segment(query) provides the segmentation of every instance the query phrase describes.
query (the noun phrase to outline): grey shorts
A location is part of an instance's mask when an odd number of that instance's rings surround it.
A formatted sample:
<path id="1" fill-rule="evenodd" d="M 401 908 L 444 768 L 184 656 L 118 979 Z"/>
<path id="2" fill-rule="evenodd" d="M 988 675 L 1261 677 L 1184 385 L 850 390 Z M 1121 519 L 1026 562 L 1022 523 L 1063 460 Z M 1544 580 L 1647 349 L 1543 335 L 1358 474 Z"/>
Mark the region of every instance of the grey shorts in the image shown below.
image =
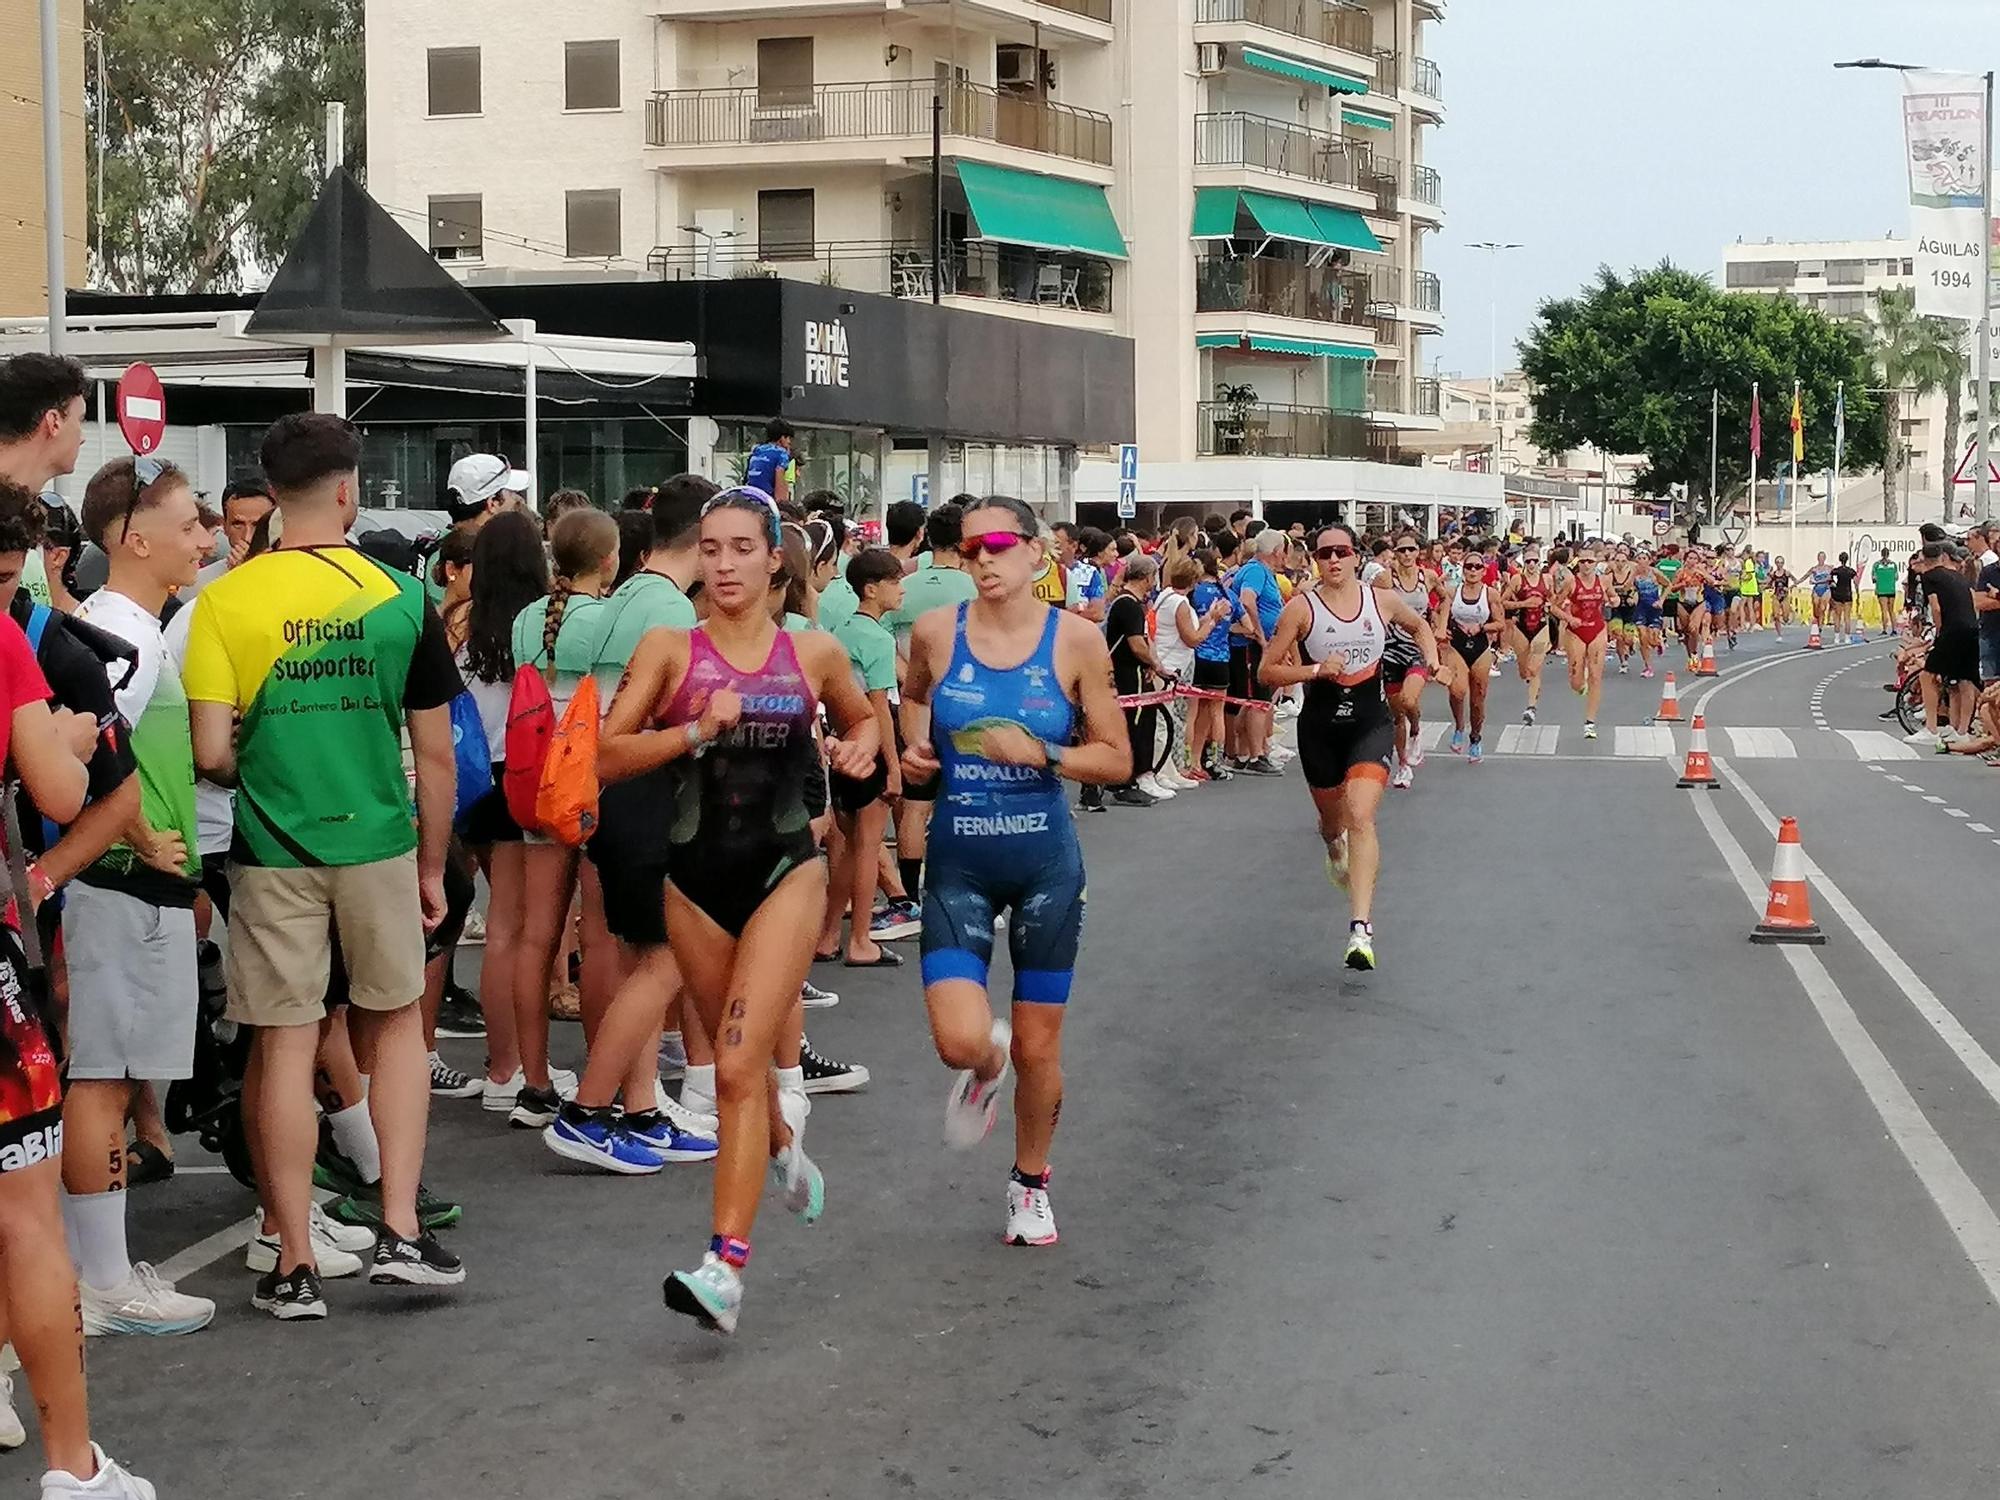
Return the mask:
<path id="1" fill-rule="evenodd" d="M 196 942 L 193 910 L 158 907 L 129 895 L 76 881 L 67 886 L 62 921 L 70 1000 L 70 1078 L 177 1080 L 191 1077 L 197 1017 Z"/>

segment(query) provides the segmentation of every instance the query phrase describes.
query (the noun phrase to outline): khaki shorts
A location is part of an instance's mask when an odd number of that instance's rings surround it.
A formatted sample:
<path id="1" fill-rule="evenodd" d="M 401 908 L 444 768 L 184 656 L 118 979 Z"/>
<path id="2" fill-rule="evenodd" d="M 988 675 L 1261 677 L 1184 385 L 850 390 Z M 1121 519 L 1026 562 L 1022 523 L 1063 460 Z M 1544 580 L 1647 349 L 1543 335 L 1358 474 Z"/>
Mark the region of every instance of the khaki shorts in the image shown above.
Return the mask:
<path id="1" fill-rule="evenodd" d="M 397 858 L 358 866 L 331 868 L 280 868 L 232 865 L 228 945 L 229 1019 L 262 1027 L 318 1024 L 325 1012 L 336 929 L 348 974 L 350 1003 L 365 1010 L 394 1011 L 418 1001 L 424 986 L 424 940 L 415 851 Z"/>

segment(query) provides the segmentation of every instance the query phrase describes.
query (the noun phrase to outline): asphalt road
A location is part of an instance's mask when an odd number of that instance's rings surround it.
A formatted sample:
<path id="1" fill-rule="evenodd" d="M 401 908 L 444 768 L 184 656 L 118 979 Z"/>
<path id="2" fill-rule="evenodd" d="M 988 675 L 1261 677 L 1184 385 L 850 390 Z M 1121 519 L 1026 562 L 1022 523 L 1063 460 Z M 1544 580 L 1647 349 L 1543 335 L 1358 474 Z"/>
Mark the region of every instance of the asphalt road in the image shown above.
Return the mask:
<path id="1" fill-rule="evenodd" d="M 978 1153 L 948 1155 L 938 1137 L 946 1079 L 930 1050 L 914 977 L 833 971 L 844 1003 L 813 1018 L 817 1044 L 876 1070 L 867 1093 L 818 1101 L 809 1137 L 830 1181 L 827 1217 L 809 1232 L 768 1206 L 737 1338 L 707 1338 L 660 1309 L 660 1277 L 706 1242 L 706 1168 L 635 1181 L 580 1175 L 470 1103 L 438 1105 L 428 1178 L 468 1204 L 455 1240 L 471 1271 L 460 1296 L 413 1300 L 336 1282 L 324 1325 L 278 1325 L 251 1311 L 238 1249 L 190 1273 L 184 1285 L 222 1302 L 213 1328 L 181 1341 L 91 1343 L 92 1400 L 103 1441 L 172 1497 L 632 1497 L 691 1492 L 761 1497 L 1329 1497 L 1345 1500 L 1605 1500 L 1606 1496 L 1941 1497 L 1991 1493 L 1999 1475 L 2000 1229 L 2000 1028 L 1981 956 L 2000 859 L 2000 774 L 1843 736 L 1880 727 L 1879 646 L 1775 656 L 1766 638 L 1725 657 L 1719 681 L 1681 684 L 1715 726 L 1725 790 L 1680 792 L 1666 757 L 1619 753 L 1614 727 L 1643 728 L 1659 685 L 1613 677 L 1598 741 L 1581 741 L 1581 708 L 1552 675 L 1543 717 L 1555 748 L 1496 755 L 1477 768 L 1439 752 L 1387 809 L 1377 974 L 1347 975 L 1301 780 L 1240 781 L 1084 824 L 1092 891 L 1052 1193 L 1064 1240 L 1046 1252 L 1000 1244 L 1007 1125 Z M 1831 941 L 1810 958 L 1748 944 L 1773 849 L 1768 813 L 1797 815 L 1822 881 L 1813 898 Z M 239 1222 L 248 1203 L 224 1176 L 191 1174 L 139 1195 L 134 1249 L 162 1261 Z M 27 1452 L 0 1459 L 0 1495 L 27 1493 L 37 1465 Z M 1519 719 L 1519 684 L 1495 682 L 1495 727 Z"/>

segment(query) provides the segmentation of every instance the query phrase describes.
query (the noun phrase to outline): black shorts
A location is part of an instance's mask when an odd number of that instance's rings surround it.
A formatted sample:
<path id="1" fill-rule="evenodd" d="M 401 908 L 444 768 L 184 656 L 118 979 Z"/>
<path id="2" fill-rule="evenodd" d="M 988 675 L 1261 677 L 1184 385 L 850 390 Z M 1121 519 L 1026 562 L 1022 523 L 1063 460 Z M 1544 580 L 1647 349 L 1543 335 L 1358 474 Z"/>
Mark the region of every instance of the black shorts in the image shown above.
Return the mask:
<path id="1" fill-rule="evenodd" d="M 0 1174 L 26 1170 L 61 1157 L 61 1069 L 47 1024 L 30 986 L 26 965 L 13 929 L 0 927 Z"/>
<path id="2" fill-rule="evenodd" d="M 509 811 L 503 789 L 503 764 L 495 762 L 492 769 L 493 787 L 478 799 L 458 818 L 455 830 L 462 842 L 468 846 L 483 847 L 505 842 L 520 842 L 523 838 L 522 830 Z"/>
<path id="3" fill-rule="evenodd" d="M 667 877 L 667 864 L 631 865 L 613 861 L 609 866 L 599 862 L 597 868 L 607 930 L 617 939 L 636 946 L 661 946 L 667 942 L 664 912 L 664 895 Z"/>
<path id="4" fill-rule="evenodd" d="M 1978 639 L 1977 630 L 1960 629 L 1938 632 L 1925 659 L 1925 671 L 1953 682 L 1967 682 L 1976 684 L 1980 681 Z"/>
<path id="5" fill-rule="evenodd" d="M 1198 657 L 1194 660 L 1192 682 L 1195 687 L 1207 691 L 1227 693 L 1230 687 L 1230 663 L 1223 660 L 1205 659 Z"/>
<path id="6" fill-rule="evenodd" d="M 887 788 L 888 770 L 886 760 L 878 753 L 876 764 L 872 772 L 864 778 L 852 778 L 833 772 L 829 778 L 829 792 L 831 805 L 837 813 L 853 815 L 884 797 Z"/>
<path id="7" fill-rule="evenodd" d="M 828 772 L 823 759 L 816 757 L 807 769 L 803 793 L 804 806 L 809 821 L 818 819 L 827 811 L 829 804 Z"/>
<path id="8" fill-rule="evenodd" d="M 1395 743 L 1393 722 L 1386 717 L 1352 725 L 1301 715 L 1298 721 L 1298 757 L 1308 786 L 1320 790 L 1335 789 L 1352 780 L 1375 780 L 1386 785 L 1389 778 Z"/>
<path id="9" fill-rule="evenodd" d="M 1227 669 L 1226 691 L 1231 698 L 1247 699 L 1251 697 L 1251 676 L 1249 664 L 1250 660 L 1248 644 L 1232 641 L 1230 656 Z M 1225 706 L 1225 715 L 1232 717 L 1239 713 L 1239 707 L 1235 702 Z"/>
<path id="10" fill-rule="evenodd" d="M 450 951 L 462 935 L 466 919 L 475 898 L 476 882 L 459 856 L 460 851 L 454 848 L 446 859 L 443 877 L 446 911 L 441 923 L 427 935 L 425 953 L 428 962 Z"/>
<path id="11" fill-rule="evenodd" d="M 1426 676 L 1421 649 L 1416 642 L 1392 633 L 1385 646 L 1381 660 L 1384 686 L 1393 691 L 1399 688 L 1413 672 L 1420 676 Z"/>
<path id="12" fill-rule="evenodd" d="M 641 946 L 665 943 L 663 891 L 670 860 L 669 830 L 675 783 L 671 766 L 664 766 L 629 780 L 608 784 L 600 792 L 598 827 L 586 849 L 598 873 L 608 930 L 618 939 Z"/>
<path id="13" fill-rule="evenodd" d="M 1248 646 L 1245 654 L 1248 691 L 1247 696 L 1259 702 L 1271 702 L 1274 689 L 1260 680 L 1259 673 L 1264 649 L 1261 644 L 1253 641 Z"/>

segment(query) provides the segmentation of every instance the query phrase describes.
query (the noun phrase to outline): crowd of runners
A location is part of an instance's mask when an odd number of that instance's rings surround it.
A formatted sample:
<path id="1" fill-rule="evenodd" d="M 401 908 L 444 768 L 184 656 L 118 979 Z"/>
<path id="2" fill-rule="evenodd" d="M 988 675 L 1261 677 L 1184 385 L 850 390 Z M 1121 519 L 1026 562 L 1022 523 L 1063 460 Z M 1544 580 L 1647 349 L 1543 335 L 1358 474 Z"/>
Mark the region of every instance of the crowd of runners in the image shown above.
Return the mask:
<path id="1" fill-rule="evenodd" d="M 461 458 L 445 487 L 450 528 L 430 546 L 356 526 L 362 444 L 352 425 L 324 414 L 281 417 L 262 438 L 259 468 L 209 506 L 171 463 L 119 457 L 86 478 L 79 513 L 41 492 L 79 462 L 85 380 L 73 362 L 28 354 L 0 363 L 0 584 L 14 601 L 0 637 L 13 913 L 0 932 L 0 1338 L 17 1352 L 40 1417 L 45 1497 L 153 1495 L 91 1441 L 80 1346 L 86 1336 L 195 1334 L 216 1312 L 127 1251 L 126 1190 L 171 1176 L 177 1089 L 206 1089 L 205 1118 L 258 1196 L 248 1301 L 280 1321 L 327 1317 L 327 1280 L 451 1288 L 468 1272 L 442 1236 L 463 1210 L 423 1181 L 432 1101 L 467 1100 L 571 1162 L 623 1176 L 712 1162 L 712 1233 L 693 1264 L 665 1277 L 665 1304 L 716 1331 L 735 1329 L 764 1186 L 809 1224 L 828 1196 L 806 1142 L 813 1098 L 863 1088 L 869 1072 L 812 1046 L 805 1013 L 833 1008 L 841 969 L 898 969 L 912 940 L 936 1052 L 951 1076 L 942 1133 L 962 1149 L 989 1135 L 1011 1075 L 1015 1134 L 1001 1223 L 1011 1245 L 1055 1243 L 1048 1167 L 1062 1096 L 1061 1042 L 1085 911 L 1080 819 L 1299 766 L 1348 920 L 1344 964 L 1373 969 L 1378 805 L 1422 766 L 1424 688 L 1443 685 L 1457 753 L 1482 760 L 1490 679 L 1517 671 L 1534 724 L 1547 660 L 1561 660 L 1593 734 L 1606 669 L 1650 674 L 1677 644 L 1693 664 L 1722 637 L 1786 621 L 1785 563 L 1678 545 L 1360 535 L 1342 522 L 1276 529 L 1241 511 L 1115 534 L 1059 523 L 1006 496 L 889 507 L 881 541 L 865 543 L 832 493 L 798 492 L 790 429 L 774 421 L 737 488 L 682 474 L 606 508 L 565 490 L 530 508 L 531 478 L 494 454 Z M 550 1061 L 551 1018 L 580 1020 L 588 1060 L 579 1075 Z M 1851 629 L 1855 572 L 1826 568 L 1828 629 Z M 485 1068 L 468 1076 L 441 1059 L 438 1037 L 484 1039 Z M 1003 938 L 1011 956 L 1008 1005 L 995 1009 L 989 969 Z M 25 1442 L 25 1425 L 0 1401 L 0 1448 Z M 477 986 L 458 985 L 459 949 L 477 947 Z M 105 576 L 78 582 L 86 541 Z"/>

